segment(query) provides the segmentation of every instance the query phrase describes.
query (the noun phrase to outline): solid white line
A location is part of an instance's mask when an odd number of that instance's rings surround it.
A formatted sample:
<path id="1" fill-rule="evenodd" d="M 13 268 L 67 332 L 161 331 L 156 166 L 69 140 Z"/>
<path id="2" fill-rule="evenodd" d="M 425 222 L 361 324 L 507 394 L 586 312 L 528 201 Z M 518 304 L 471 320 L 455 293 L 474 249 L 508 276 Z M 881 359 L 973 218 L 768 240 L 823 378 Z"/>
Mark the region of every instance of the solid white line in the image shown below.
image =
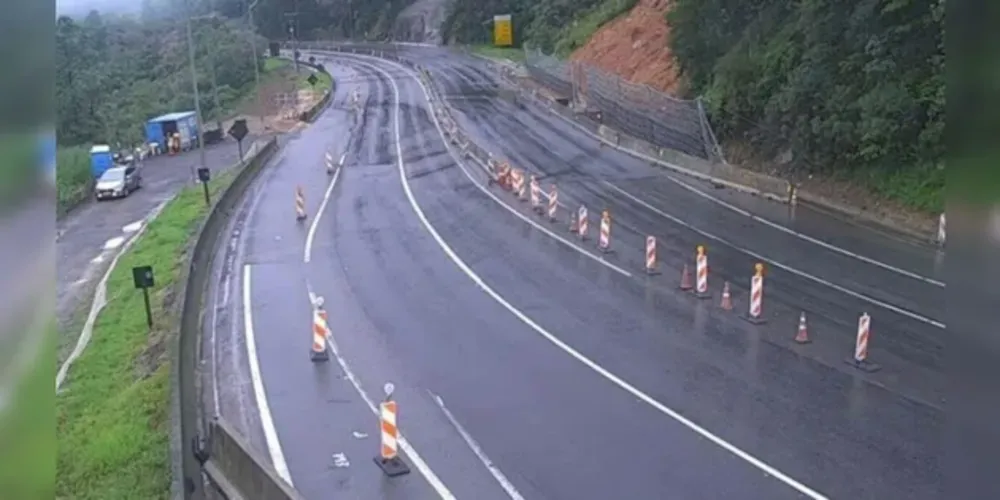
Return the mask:
<path id="1" fill-rule="evenodd" d="M 753 251 L 740 246 L 724 238 L 700 229 L 677 218 L 659 209 L 606 181 L 602 181 L 609 187 L 622 195 L 667 219 L 702 235 L 707 238 L 717 241 L 768 264 L 838 291 L 869 303 L 936 327 L 945 329 L 947 325 L 938 321 L 851 290 L 826 280 L 775 261 Z"/>
<path id="2" fill-rule="evenodd" d="M 250 372 L 256 400 L 267 447 L 274 467 L 279 476 L 287 482 L 290 486 L 294 486 L 281 447 L 264 388 L 257 354 L 255 336 L 253 325 L 251 297 L 251 268 L 250 264 L 244 264 L 243 297 L 244 327 Z"/>
<path id="3" fill-rule="evenodd" d="M 512 500 L 524 500 L 524 498 L 499 468 L 485 453 L 480 446 L 470 434 L 465 430 L 446 406 L 442 398 L 430 391 L 428 391 L 432 398 L 446 417 L 465 441 L 468 446 L 496 480 L 507 494 Z"/>
<path id="4" fill-rule="evenodd" d="M 385 71 L 379 70 L 388 77 L 393 89 L 395 104 L 395 126 L 394 130 L 398 169 L 404 191 L 413 210 L 425 228 L 446 254 L 476 285 L 519 319 L 556 346 L 614 384 L 710 441 L 765 473 L 774 477 L 802 494 L 814 499 L 825 499 L 826 497 L 734 445 L 717 436 L 623 380 L 573 348 L 545 329 L 506 300 L 494 290 L 463 261 L 440 235 L 426 217 L 414 196 L 407 180 L 401 147 L 399 117 L 399 91 L 394 78 Z"/>
<path id="5" fill-rule="evenodd" d="M 705 198 L 744 216 L 780 231 L 794 236 L 827 249 L 878 267 L 897 273 L 901 275 L 941 287 L 946 287 L 944 282 L 879 261 L 856 253 L 810 236 L 780 224 L 756 215 L 700 190 L 671 175 L 664 175 L 667 179 L 699 196 Z"/>
<path id="6" fill-rule="evenodd" d="M 339 161 L 339 166 L 343 166 L 346 158 L 346 153 L 343 153 L 340 158 Z"/>
<path id="7" fill-rule="evenodd" d="M 327 188 L 316 215 L 309 228 L 304 249 L 304 262 L 308 264 L 311 260 L 312 246 L 314 235 L 321 217 L 329 200 L 339 178 L 342 169 L 338 167 Z"/>
<path id="8" fill-rule="evenodd" d="M 445 137 L 443 130 L 435 114 L 431 111 L 430 115 L 447 149 L 455 162 L 470 181 L 481 191 L 510 213 L 539 230 L 581 254 L 626 277 L 631 277 L 632 273 L 602 258 L 598 255 L 584 249 L 567 239 L 560 236 L 533 220 L 529 217 L 512 208 L 487 188 L 476 181 L 458 156 L 454 153 L 453 146 Z M 420 80 L 411 70 L 391 61 L 384 61 L 395 66 L 417 80 L 429 104 L 432 101 L 428 90 Z M 359 61 L 360 64 L 373 68 L 373 66 Z M 486 168 L 477 158 L 477 163 Z"/>

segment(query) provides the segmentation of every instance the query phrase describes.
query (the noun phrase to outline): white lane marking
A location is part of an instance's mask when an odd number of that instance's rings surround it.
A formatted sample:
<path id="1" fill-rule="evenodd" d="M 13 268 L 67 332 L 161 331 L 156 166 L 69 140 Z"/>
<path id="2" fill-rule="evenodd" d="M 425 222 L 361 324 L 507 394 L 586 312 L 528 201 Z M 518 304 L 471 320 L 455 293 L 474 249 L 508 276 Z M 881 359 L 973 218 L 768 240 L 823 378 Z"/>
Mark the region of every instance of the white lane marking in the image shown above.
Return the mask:
<path id="1" fill-rule="evenodd" d="M 524 500 L 524 498 L 499 468 L 485 453 L 480 446 L 470 434 L 465 430 L 446 406 L 442 398 L 430 391 L 428 391 L 432 398 L 446 417 L 465 441 L 468 446 L 496 480 L 500 484 L 502 488 L 512 500 Z"/>
<path id="2" fill-rule="evenodd" d="M 832 251 L 890 271 L 895 273 L 940 287 L 946 287 L 944 282 L 873 259 L 823 241 L 762 217 L 715 197 L 692 186 L 671 175 L 664 175 L 667 179 L 699 196 L 714 202 L 737 213 L 782 232 L 789 234 Z"/>
<path id="3" fill-rule="evenodd" d="M 707 238 L 717 241 L 768 264 L 838 291 L 845 294 L 908 317 L 942 329 L 946 328 L 945 324 L 936 320 L 851 290 L 826 280 L 768 258 L 758 253 L 740 246 L 733 242 L 721 237 L 700 229 L 677 218 L 659 209 L 606 181 L 603 181 L 607 186 L 636 203 L 679 225 L 698 233 Z"/>
<path id="4" fill-rule="evenodd" d="M 123 226 L 122 231 L 126 233 L 132 233 L 138 231 L 142 226 L 144 220 L 140 220 Z"/>
<path id="5" fill-rule="evenodd" d="M 311 224 L 308 231 L 304 249 L 303 261 L 308 264 L 311 260 L 313 241 L 318 224 L 328 202 L 339 178 L 342 169 L 338 167 L 327 188 L 316 215 Z"/>
<path id="6" fill-rule="evenodd" d="M 248 263 L 244 265 L 243 291 L 244 330 L 251 378 L 267 446 L 273 465 L 278 475 L 290 485 L 294 486 L 281 447 L 264 388 L 258 359 L 253 324 L 251 298 L 251 267 Z"/>
<path id="7" fill-rule="evenodd" d="M 455 154 L 449 141 L 444 137 L 444 133 L 435 113 L 431 112 L 430 115 L 440 135 L 442 140 L 455 162 L 470 181 L 481 191 L 510 213 L 531 225 L 548 236 L 553 238 L 574 250 L 626 277 L 633 277 L 630 272 L 577 245 L 569 240 L 556 234 L 547 228 L 509 206 L 487 188 L 483 187 L 480 183 L 475 180 L 464 164 Z M 394 65 L 415 79 L 420 86 L 429 103 L 431 98 L 427 89 L 417 76 L 406 68 L 390 61 L 385 62 Z M 358 63 L 370 67 L 374 66 L 362 62 Z M 485 170 L 485 166 L 477 159 L 476 160 Z"/>
<path id="8" fill-rule="evenodd" d="M 399 92 L 394 78 L 384 71 L 378 70 L 388 77 L 393 89 L 395 104 L 394 130 L 398 169 L 403 187 L 411 207 L 427 231 L 456 266 L 464 272 L 477 286 L 528 326 L 562 350 L 611 382 L 649 405 L 727 451 L 757 468 L 763 472 L 776 478 L 800 493 L 816 500 L 827 499 L 823 495 L 790 477 L 779 470 L 712 433 L 628 383 L 581 353 L 541 326 L 510 303 L 494 290 L 463 261 L 440 235 L 426 217 L 413 194 L 406 177 L 401 148 L 399 118 Z"/>
<path id="9" fill-rule="evenodd" d="M 419 454 L 400 433 L 397 439 L 397 443 L 413 464 L 439 496 L 444 500 L 456 500 L 451 492 Z M 372 413 L 378 416 L 379 412 L 378 407 L 363 388 L 344 357 L 340 354 L 337 344 L 329 329 L 326 336 L 330 348 L 342 369 L 356 391 L 366 403 Z M 303 259 L 305 263 L 310 263 L 315 230 L 318 226 L 318 222 L 325 210 L 327 202 L 338 179 L 341 169 L 338 169 L 327 190 L 323 200 L 310 227 L 305 244 Z M 310 280 L 306 278 L 306 288 L 309 299 L 311 305 L 315 306 L 318 297 L 313 290 Z"/>
<path id="10" fill-rule="evenodd" d="M 97 264 L 102 263 L 105 259 L 103 255 L 104 254 L 100 254 L 89 261 L 93 264 Z"/>
<path id="11" fill-rule="evenodd" d="M 345 153 L 343 154 L 342 154 L 339 160 L 339 166 L 343 166 L 346 158 L 346 153 Z"/>
<path id="12" fill-rule="evenodd" d="M 103 250 L 112 250 L 118 248 L 125 242 L 125 238 L 121 236 L 117 236 L 110 239 L 105 242 L 103 246 Z"/>

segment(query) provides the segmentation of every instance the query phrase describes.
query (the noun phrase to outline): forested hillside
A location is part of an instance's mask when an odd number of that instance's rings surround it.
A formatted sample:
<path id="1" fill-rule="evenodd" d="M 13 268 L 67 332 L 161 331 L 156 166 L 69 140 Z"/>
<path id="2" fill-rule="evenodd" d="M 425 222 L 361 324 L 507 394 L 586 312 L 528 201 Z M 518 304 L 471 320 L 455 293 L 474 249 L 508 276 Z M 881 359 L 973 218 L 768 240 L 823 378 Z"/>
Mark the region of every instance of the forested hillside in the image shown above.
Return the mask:
<path id="1" fill-rule="evenodd" d="M 813 0 L 790 2 L 783 0 L 677 0 L 667 19 L 672 31 L 671 47 L 693 94 L 703 94 L 715 127 L 723 137 L 748 143 L 760 156 L 786 159 L 799 168 L 861 178 L 869 187 L 924 210 L 942 209 L 944 134 L 944 0 Z"/>
<path id="2" fill-rule="evenodd" d="M 155 19 L 143 19 L 100 14 L 95 11 L 80 20 L 60 16 L 56 25 L 56 103 L 58 111 L 57 131 L 60 144 L 65 146 L 98 142 L 129 144 L 141 141 L 144 121 L 158 114 L 193 108 L 193 92 L 188 62 L 185 26 L 182 18 L 165 16 Z M 193 22 L 201 106 L 207 121 L 223 114 L 249 90 L 254 81 L 254 64 L 250 42 L 255 39 L 240 20 L 203 19 Z M 211 82 L 213 68 L 218 88 L 219 106 L 215 105 Z M 262 39 L 258 39 L 260 54 L 267 50 Z"/>

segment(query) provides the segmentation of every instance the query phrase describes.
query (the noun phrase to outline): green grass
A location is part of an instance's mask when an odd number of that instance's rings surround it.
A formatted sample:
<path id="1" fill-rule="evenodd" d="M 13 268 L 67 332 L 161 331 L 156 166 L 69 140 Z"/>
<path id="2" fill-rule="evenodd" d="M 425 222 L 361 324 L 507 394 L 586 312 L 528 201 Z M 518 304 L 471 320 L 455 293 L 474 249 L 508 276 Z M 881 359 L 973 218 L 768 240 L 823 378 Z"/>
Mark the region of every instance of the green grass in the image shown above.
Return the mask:
<path id="1" fill-rule="evenodd" d="M 494 59 L 508 59 L 517 62 L 524 62 L 525 56 L 523 49 L 510 47 L 497 47 L 490 45 L 475 45 L 470 47 L 471 51 L 482 56 Z"/>
<path id="2" fill-rule="evenodd" d="M 56 426 L 59 442 L 56 481 L 56 497 L 86 499 L 168 499 L 171 480 L 169 446 L 169 396 L 171 367 L 168 362 L 168 337 L 175 328 L 177 319 L 171 312 L 172 302 L 183 298 L 172 296 L 184 262 L 184 254 L 199 223 L 207 214 L 200 185 L 185 189 L 170 202 L 119 262 L 108 282 L 109 303 L 97 319 L 90 345 L 71 369 L 62 393 L 56 399 Z M 152 309 L 156 324 L 151 332 L 147 330 L 142 294 L 133 288 L 131 268 L 139 265 L 152 265 L 156 278 L 156 287 L 150 291 Z M 214 178 L 209 187 L 216 194 L 232 181 L 237 171 L 232 170 Z"/>
<path id="3" fill-rule="evenodd" d="M 607 0 L 579 15 L 574 22 L 563 28 L 558 36 L 554 48 L 555 55 L 559 57 L 565 57 L 586 43 L 596 31 L 607 23 L 628 12 L 636 5 L 638 0 Z"/>
<path id="4" fill-rule="evenodd" d="M 89 197 L 92 181 L 89 149 L 86 145 L 66 148 L 59 148 L 57 152 L 57 215 L 61 216 Z"/>
<path id="5" fill-rule="evenodd" d="M 285 58 L 269 57 L 264 60 L 263 69 L 264 73 L 273 73 L 281 69 L 286 68 L 290 68 L 293 62 Z"/>
<path id="6" fill-rule="evenodd" d="M 877 169 L 869 169 L 849 174 L 849 179 L 867 186 L 877 194 L 896 201 L 911 209 L 927 213 L 935 214 L 944 211 L 944 202 L 945 170 L 930 166 L 925 166 L 899 170 Z"/>
<path id="7" fill-rule="evenodd" d="M 51 355 L 56 331 L 53 326 L 45 331 L 28 333 L 45 335 L 42 347 L 28 369 L 18 381 L 0 380 L 0 387 L 10 383 L 17 384 L 11 388 L 9 409 L 4 413 L 0 413 L 0 498 L 23 499 L 54 498 L 54 484 L 56 443 L 53 381 L 56 375 Z"/>

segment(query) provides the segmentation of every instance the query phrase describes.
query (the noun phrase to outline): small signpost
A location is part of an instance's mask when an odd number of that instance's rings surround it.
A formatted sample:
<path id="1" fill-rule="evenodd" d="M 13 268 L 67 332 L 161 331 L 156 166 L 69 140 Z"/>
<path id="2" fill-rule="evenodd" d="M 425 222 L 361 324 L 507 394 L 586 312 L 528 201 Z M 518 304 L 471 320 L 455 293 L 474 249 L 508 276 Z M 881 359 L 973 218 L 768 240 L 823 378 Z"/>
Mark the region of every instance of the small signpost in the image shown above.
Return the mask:
<path id="1" fill-rule="evenodd" d="M 311 73 L 307 79 L 307 81 L 311 86 L 315 87 L 319 80 L 314 73 L 312 75 Z"/>
<path id="2" fill-rule="evenodd" d="M 137 266 L 132 269 L 134 285 L 136 289 L 142 289 L 143 294 L 148 327 L 152 330 L 153 321 L 149 296 L 149 288 L 153 287 L 155 283 L 154 278 L 153 271 L 151 266 Z"/>
<path id="3" fill-rule="evenodd" d="M 239 158 L 241 162 L 243 159 L 243 154 L 242 141 L 248 133 L 248 128 L 246 123 L 246 119 L 236 119 L 227 133 L 232 137 L 237 140 L 238 144 Z"/>
<path id="4" fill-rule="evenodd" d="M 205 167 L 199 167 L 197 172 L 199 180 L 203 186 L 204 197 L 206 205 L 210 205 L 210 195 L 208 185 L 210 178 L 210 172 L 209 168 Z"/>

